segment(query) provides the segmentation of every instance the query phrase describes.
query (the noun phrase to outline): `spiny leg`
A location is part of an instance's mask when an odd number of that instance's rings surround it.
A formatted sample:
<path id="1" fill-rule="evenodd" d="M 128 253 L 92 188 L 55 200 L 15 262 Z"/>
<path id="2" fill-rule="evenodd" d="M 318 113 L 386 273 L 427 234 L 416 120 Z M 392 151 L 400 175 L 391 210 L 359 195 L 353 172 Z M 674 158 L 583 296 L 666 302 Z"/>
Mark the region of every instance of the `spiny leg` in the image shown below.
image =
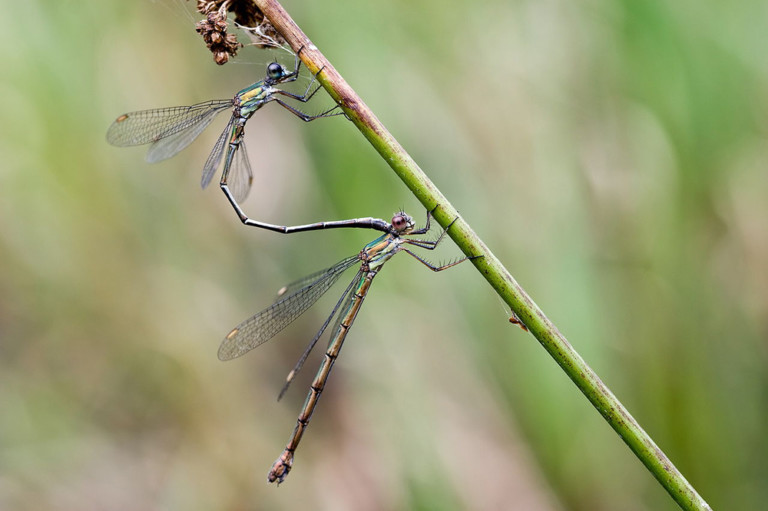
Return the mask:
<path id="1" fill-rule="evenodd" d="M 316 80 L 317 76 L 322 72 L 325 66 L 322 66 L 317 72 L 313 74 L 311 79 L 306 89 L 302 95 L 300 95 L 281 90 L 275 90 L 274 93 L 283 95 L 302 102 L 308 102 L 316 93 L 322 86 L 318 83 L 317 87 L 309 94 L 310 89 Z M 289 81 L 293 81 L 297 78 L 293 78 L 292 80 L 286 80 Z"/>
<path id="2" fill-rule="evenodd" d="M 484 257 L 483 255 L 464 257 L 450 263 L 440 266 L 436 266 L 404 247 L 401 249 L 415 258 L 434 272 L 438 272 L 457 265 L 466 260 L 472 260 Z M 458 215 L 441 233 L 439 237 L 434 241 L 403 239 L 403 242 L 409 244 L 428 250 L 434 250 L 443 239 L 445 235 L 452 225 L 459 219 Z M 430 216 L 433 211 L 430 211 Z"/>
<path id="3" fill-rule="evenodd" d="M 415 240 L 410 240 L 404 239 L 403 242 L 421 248 L 428 250 L 434 250 L 436 247 L 435 242 L 431 241 Z"/>
<path id="4" fill-rule="evenodd" d="M 276 90 L 274 93 L 280 94 L 302 102 L 306 102 L 310 100 L 321 87 L 319 84 L 308 96 L 310 89 L 316 80 L 318 75 L 322 72 L 325 66 L 322 66 L 317 72 L 312 74 L 312 78 L 308 84 L 306 89 L 303 94 L 300 95 L 280 90 Z M 289 74 L 289 78 L 284 79 L 281 83 L 286 83 L 296 81 L 298 78 L 301 61 L 299 56 L 304 47 L 303 45 L 295 55 L 295 66 L 293 72 Z"/>
<path id="5" fill-rule="evenodd" d="M 413 252 L 403 247 L 402 250 L 415 258 L 431 270 L 435 272 L 443 271 L 444 270 L 457 265 L 469 259 L 473 259 L 485 257 L 481 255 L 469 257 L 464 257 L 452 262 L 439 266 L 434 265 L 419 256 Z"/>
<path id="6" fill-rule="evenodd" d="M 434 211 L 438 208 L 437 204 L 432 210 L 427 210 L 426 224 L 423 228 L 416 230 L 412 231 L 409 235 L 419 235 L 427 233 L 430 229 L 431 221 Z"/>
<path id="7" fill-rule="evenodd" d="M 310 83 L 305 91 L 302 95 L 296 94 L 281 90 L 274 90 L 273 94 L 279 94 L 301 102 L 308 102 L 317 92 L 322 86 L 318 85 L 310 94 L 309 90 L 312 85 L 312 81 Z"/>
<path id="8" fill-rule="evenodd" d="M 301 60 L 300 60 L 299 56 L 301 52 L 304 48 L 303 44 L 302 47 L 296 52 L 295 57 L 295 62 L 294 69 L 292 73 L 289 74 L 290 78 L 285 79 L 282 83 L 285 83 L 295 81 L 298 77 L 301 64 Z"/>
<path id="9" fill-rule="evenodd" d="M 442 240 L 447 232 L 453 224 L 459 219 L 458 215 L 441 233 L 439 237 L 435 241 L 423 240 L 403 239 L 403 242 L 429 250 L 434 250 Z M 429 216 L 428 218 L 427 225 L 424 229 L 417 231 L 413 231 L 408 235 L 421 234 L 429 230 Z"/>
<path id="10" fill-rule="evenodd" d="M 316 115 L 310 115 L 306 114 L 286 103 L 280 99 L 272 96 L 268 101 L 273 101 L 277 103 L 281 106 L 286 109 L 305 122 L 309 122 L 318 118 L 335 116 L 345 114 L 342 112 L 330 113 L 339 108 L 340 108 L 338 104 L 327 110 Z"/>

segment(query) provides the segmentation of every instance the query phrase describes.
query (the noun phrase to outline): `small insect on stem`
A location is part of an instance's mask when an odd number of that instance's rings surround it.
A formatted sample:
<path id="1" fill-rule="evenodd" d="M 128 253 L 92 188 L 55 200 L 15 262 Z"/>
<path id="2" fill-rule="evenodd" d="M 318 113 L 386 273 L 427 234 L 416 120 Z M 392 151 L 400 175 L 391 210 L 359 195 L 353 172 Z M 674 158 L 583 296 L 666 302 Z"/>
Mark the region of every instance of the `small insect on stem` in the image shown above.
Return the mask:
<path id="1" fill-rule="evenodd" d="M 517 325 L 523 330 L 527 332 L 529 331 L 527 327 L 514 312 L 510 311 L 511 317 L 510 315 L 509 322 L 516 325 Z"/>

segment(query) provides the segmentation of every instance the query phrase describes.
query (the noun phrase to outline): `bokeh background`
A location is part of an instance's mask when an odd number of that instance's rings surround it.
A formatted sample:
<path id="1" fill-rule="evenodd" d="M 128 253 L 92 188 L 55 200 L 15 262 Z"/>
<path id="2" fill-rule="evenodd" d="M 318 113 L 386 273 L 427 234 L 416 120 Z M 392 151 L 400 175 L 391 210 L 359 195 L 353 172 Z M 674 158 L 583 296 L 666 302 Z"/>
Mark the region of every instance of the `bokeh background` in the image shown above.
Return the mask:
<path id="1" fill-rule="evenodd" d="M 269 304 L 279 286 L 357 252 L 373 233 L 336 231 L 285 236 L 242 227 L 216 187 L 200 191 L 199 171 L 225 119 L 220 119 L 177 158 L 152 166 L 143 160 L 145 148 L 115 149 L 103 140 L 107 127 L 121 112 L 229 97 L 264 74 L 264 65 L 276 57 L 289 65 L 290 54 L 245 48 L 234 62 L 218 68 L 194 31 L 194 5 L 179 1 L 0 1 L 5 16 L 0 44 L 0 510 L 125 510 L 368 509 L 671 510 L 677 507 L 532 337 L 509 324 L 502 303 L 469 264 L 435 275 L 404 255 L 392 260 L 377 280 L 342 353 L 289 477 L 279 489 L 266 483 L 266 473 L 290 434 L 320 352 L 281 403 L 275 399 L 284 378 L 343 288 L 342 284 L 276 339 L 235 362 L 218 362 L 218 343 L 235 324 Z M 760 509 L 768 499 L 768 368 L 765 357 L 768 328 L 768 5 L 764 2 L 489 0 L 452 5 L 438 0 L 367 2 L 285 0 L 287 9 L 714 509 Z M 388 217 L 402 206 L 421 221 L 424 211 L 352 125 L 339 117 L 305 124 L 271 105 L 250 120 L 246 137 L 257 181 L 244 209 L 256 219 L 288 224 L 363 216 Z M 436 259 L 460 255 L 449 241 Z M 331 101 L 326 96 L 308 108 L 317 112 Z"/>

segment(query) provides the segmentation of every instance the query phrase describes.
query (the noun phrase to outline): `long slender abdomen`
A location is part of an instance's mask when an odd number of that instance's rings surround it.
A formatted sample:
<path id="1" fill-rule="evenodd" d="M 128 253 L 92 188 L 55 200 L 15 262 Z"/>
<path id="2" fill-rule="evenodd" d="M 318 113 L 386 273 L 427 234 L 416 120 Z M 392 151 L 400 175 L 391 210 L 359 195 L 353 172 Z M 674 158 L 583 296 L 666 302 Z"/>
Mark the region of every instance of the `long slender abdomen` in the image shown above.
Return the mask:
<path id="1" fill-rule="evenodd" d="M 330 343 L 320 367 L 311 385 L 310 390 L 300 413 L 293 433 L 283 452 L 273 465 L 268 476 L 268 481 L 282 483 L 292 466 L 295 451 L 311 418 L 320 396 L 324 388 L 333 365 L 340 352 L 346 337 L 359 311 L 376 273 L 372 271 L 366 274 L 354 291 L 354 298 L 347 309 L 341 312 L 343 316 L 338 329 Z"/>

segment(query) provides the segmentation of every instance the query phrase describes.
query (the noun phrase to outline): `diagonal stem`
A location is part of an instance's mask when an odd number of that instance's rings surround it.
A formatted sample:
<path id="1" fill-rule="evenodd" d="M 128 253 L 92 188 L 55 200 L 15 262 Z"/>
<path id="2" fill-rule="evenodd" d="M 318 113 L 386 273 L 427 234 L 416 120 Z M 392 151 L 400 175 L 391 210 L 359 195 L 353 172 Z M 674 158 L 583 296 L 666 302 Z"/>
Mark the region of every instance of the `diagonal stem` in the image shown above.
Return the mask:
<path id="1" fill-rule="evenodd" d="M 322 69 L 317 78 L 331 96 L 340 104 L 346 114 L 428 211 L 439 205 L 434 214 L 436 220 L 445 228 L 453 219 L 458 218 L 449 231 L 450 236 L 467 256 L 484 255 L 472 259 L 473 264 L 617 433 L 668 492 L 681 508 L 688 510 L 712 510 L 709 506 L 649 436 L 515 280 L 508 271 L 436 187 L 417 164 L 388 131 L 363 101 L 308 38 L 276 0 L 251 0 L 259 7 L 279 33 L 285 38 L 295 52 L 304 47 L 299 56 L 313 74 Z"/>

